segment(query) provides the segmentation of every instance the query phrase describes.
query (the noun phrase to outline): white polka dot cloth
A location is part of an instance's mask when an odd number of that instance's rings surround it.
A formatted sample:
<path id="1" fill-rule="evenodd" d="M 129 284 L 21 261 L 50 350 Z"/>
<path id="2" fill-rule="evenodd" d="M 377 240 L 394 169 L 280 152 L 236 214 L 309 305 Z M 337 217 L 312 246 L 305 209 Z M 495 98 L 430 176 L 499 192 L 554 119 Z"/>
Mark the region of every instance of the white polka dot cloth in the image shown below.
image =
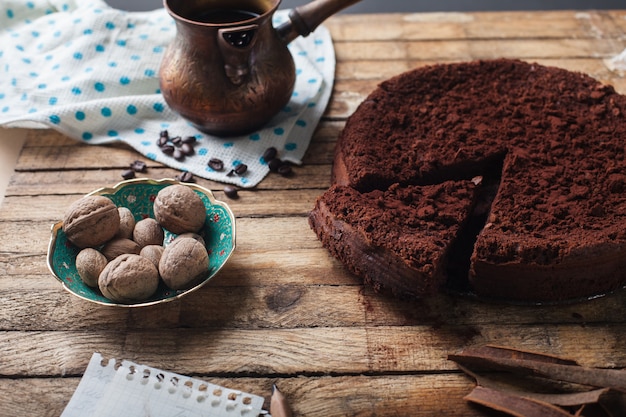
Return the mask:
<path id="1" fill-rule="evenodd" d="M 121 140 L 148 158 L 201 177 L 243 187 L 254 187 L 268 174 L 269 168 L 261 156 L 268 147 L 276 147 L 279 158 L 299 165 L 329 100 L 334 80 L 335 58 L 331 36 L 323 25 L 307 37 L 300 37 L 288 45 L 297 68 L 297 80 L 292 98 L 288 105 L 261 130 L 237 138 L 220 138 L 201 133 L 168 108 L 159 90 L 158 72 L 163 53 L 176 34 L 174 21 L 163 8 L 149 12 L 127 12 L 112 8 L 101 0 L 3 0 L 0 4 L 0 127 L 53 128 L 72 138 L 91 144 L 103 144 Z M 157 144 L 160 132 L 165 130 L 172 136 L 196 136 L 195 154 L 180 161 L 162 153 Z M 225 170 L 215 171 L 207 165 L 211 157 L 224 161 Z M 230 171 L 243 162 L 249 168 L 243 175 L 233 175 Z M 286 19 L 286 11 L 280 10 L 274 16 L 275 25 Z"/>

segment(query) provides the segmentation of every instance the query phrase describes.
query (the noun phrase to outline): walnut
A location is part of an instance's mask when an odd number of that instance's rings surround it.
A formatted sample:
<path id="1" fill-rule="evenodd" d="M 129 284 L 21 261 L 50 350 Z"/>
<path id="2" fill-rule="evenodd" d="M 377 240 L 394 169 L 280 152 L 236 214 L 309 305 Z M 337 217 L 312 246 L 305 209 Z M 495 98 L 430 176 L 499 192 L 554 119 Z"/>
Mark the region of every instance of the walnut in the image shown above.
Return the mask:
<path id="1" fill-rule="evenodd" d="M 159 191 L 156 197 L 153 205 L 155 218 L 163 227 L 173 233 L 178 234 L 189 232 L 198 232 L 204 224 L 206 216 L 206 211 L 202 199 L 189 187 L 177 184 L 166 187 Z"/>
<path id="2" fill-rule="evenodd" d="M 199 283 L 206 278 L 209 272 L 209 262 L 208 253 L 204 245 L 192 238 L 185 237 L 176 239 L 166 247 L 161 257 L 159 264 L 159 272 L 164 283 L 171 289 L 188 289 Z"/>
<path id="3" fill-rule="evenodd" d="M 149 260 L 158 268 L 160 260 L 164 251 L 164 247 L 159 245 L 148 245 L 143 247 L 140 252 L 140 256 L 141 256 Z"/>
<path id="4" fill-rule="evenodd" d="M 159 277 L 157 269 L 151 261 L 138 255 L 132 254 L 125 254 L 119 256 L 109 263 L 102 272 L 99 277 L 98 286 L 103 295 L 109 299 L 122 303 L 130 303 L 147 299 L 156 292 L 159 284 Z"/>
<path id="5" fill-rule="evenodd" d="M 154 218 L 146 218 L 136 223 L 133 233 L 133 240 L 142 248 L 148 245 L 163 245 L 164 231 L 160 224 Z"/>
<path id="6" fill-rule="evenodd" d="M 80 277 L 85 284 L 90 287 L 98 287 L 98 278 L 103 269 L 105 268 L 108 262 L 107 258 L 102 253 L 95 249 L 91 248 L 84 248 L 78 254 L 75 263 L 77 271 Z"/>
<path id="7" fill-rule="evenodd" d="M 136 223 L 134 216 L 131 211 L 131 210 L 126 207 L 118 207 L 118 211 L 120 216 L 120 226 L 116 237 L 119 237 L 128 239 L 132 239 L 133 235 L 133 231 L 135 227 Z"/>
<path id="8" fill-rule="evenodd" d="M 101 250 L 102 254 L 110 261 L 116 258 L 121 255 L 126 254 L 139 254 L 141 249 L 139 245 L 132 240 L 123 238 L 115 238 L 104 245 Z"/>
<path id="9" fill-rule="evenodd" d="M 92 195 L 83 197 L 71 204 L 64 216 L 62 228 L 69 240 L 79 248 L 96 247 L 106 242 L 114 237 L 119 230 L 120 222 L 119 212 L 115 204 L 108 197 Z"/>

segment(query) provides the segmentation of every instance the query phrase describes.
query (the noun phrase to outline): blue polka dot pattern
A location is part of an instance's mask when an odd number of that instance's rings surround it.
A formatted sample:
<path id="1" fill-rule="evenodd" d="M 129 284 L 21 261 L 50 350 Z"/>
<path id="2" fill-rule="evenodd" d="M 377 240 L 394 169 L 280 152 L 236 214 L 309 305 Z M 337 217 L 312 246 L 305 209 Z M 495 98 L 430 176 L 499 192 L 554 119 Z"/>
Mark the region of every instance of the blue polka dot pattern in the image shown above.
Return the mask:
<path id="1" fill-rule="evenodd" d="M 297 71 L 292 99 L 266 127 L 237 138 L 220 138 L 200 133 L 193 125 L 173 112 L 164 101 L 159 88 L 158 70 L 168 46 L 176 35 L 176 27 L 173 20 L 163 8 L 151 12 L 133 13 L 113 9 L 102 0 L 67 0 L 51 2 L 47 0 L 4 0 L 0 9 L 0 94 L 0 125 L 34 122 L 59 130 L 77 140 L 97 144 L 123 141 L 151 160 L 213 180 L 236 184 L 242 187 L 254 187 L 270 172 L 267 163 L 260 156 L 270 145 L 278 149 L 281 158 L 299 164 L 332 92 L 335 59 L 331 36 L 323 25 L 306 38 L 298 38 L 289 45 Z M 167 130 L 173 135 L 194 136 L 197 141 L 194 155 L 180 162 L 162 153 L 155 144 L 161 130 Z M 213 157 L 221 159 L 228 168 L 220 172 L 211 170 L 206 163 Z M 228 175 L 230 170 L 243 162 L 249 167 L 244 175 Z M 287 19 L 287 11 L 278 11 L 274 17 L 274 24 Z"/>

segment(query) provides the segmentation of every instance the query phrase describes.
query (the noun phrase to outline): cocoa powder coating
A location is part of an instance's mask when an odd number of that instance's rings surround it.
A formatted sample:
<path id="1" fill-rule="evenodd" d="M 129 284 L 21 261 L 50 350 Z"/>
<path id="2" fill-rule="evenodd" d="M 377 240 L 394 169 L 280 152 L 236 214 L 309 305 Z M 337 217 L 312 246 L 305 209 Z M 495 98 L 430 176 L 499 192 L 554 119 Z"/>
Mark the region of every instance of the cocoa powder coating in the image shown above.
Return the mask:
<path id="1" fill-rule="evenodd" d="M 472 247 L 469 274 L 472 290 L 485 297 L 537 301 L 550 301 L 583 297 L 613 290 L 626 284 L 626 163 L 624 158 L 626 135 L 626 97 L 585 74 L 515 60 L 500 59 L 454 64 L 427 66 L 400 75 L 382 83 L 359 107 L 349 119 L 337 143 L 333 168 L 333 183 L 351 187 L 361 193 L 387 189 L 394 184 L 424 186 L 458 180 L 468 180 L 478 175 L 496 183 L 496 191 L 485 204 L 488 213 Z M 322 241 L 333 241 L 318 234 Z M 385 223 L 370 226 L 385 228 Z"/>

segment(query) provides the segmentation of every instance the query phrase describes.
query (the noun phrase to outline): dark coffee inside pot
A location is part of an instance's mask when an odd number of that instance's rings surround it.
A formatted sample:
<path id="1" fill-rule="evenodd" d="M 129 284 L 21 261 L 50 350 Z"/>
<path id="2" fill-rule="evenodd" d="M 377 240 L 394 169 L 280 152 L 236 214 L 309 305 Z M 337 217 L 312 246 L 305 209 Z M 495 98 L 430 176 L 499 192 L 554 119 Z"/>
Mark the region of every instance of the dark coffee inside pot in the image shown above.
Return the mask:
<path id="1" fill-rule="evenodd" d="M 215 9 L 200 12 L 192 16 L 192 20 L 203 23 L 215 24 L 232 23 L 244 21 L 258 17 L 260 14 L 254 11 L 233 9 Z"/>

